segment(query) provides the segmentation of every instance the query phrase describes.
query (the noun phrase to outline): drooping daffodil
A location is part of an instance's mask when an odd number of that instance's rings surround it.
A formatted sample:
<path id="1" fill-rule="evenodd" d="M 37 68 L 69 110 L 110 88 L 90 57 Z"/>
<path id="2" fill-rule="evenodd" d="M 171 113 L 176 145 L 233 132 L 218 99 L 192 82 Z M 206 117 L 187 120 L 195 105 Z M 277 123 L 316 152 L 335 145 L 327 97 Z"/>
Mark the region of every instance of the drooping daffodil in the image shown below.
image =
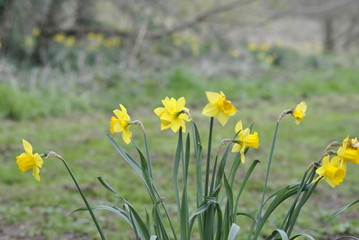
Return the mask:
<path id="1" fill-rule="evenodd" d="M 130 128 L 131 124 L 130 123 L 131 120 L 129 114 L 128 116 L 127 110 L 121 103 L 120 106 L 121 110 L 117 109 L 116 109 L 112 112 L 114 113 L 116 117 L 112 116 L 111 118 L 110 125 L 110 130 L 111 134 L 116 134 L 114 133 L 122 132 L 122 138 L 127 145 L 131 142 L 132 133 L 129 128 Z"/>
<path id="2" fill-rule="evenodd" d="M 342 145 L 337 151 L 337 156 L 342 160 L 342 164 L 344 168 L 346 168 L 346 164 L 347 162 L 351 162 L 355 164 L 359 164 L 359 143 L 357 139 L 358 138 L 350 139 L 348 135 L 344 140 L 343 139 Z"/>
<path id="3" fill-rule="evenodd" d="M 330 160 L 329 161 L 330 156 L 328 155 L 322 159 L 322 166 L 317 169 L 316 172 L 319 176 L 311 183 L 313 183 L 317 181 L 322 178 L 326 180 L 329 185 L 334 188 L 336 186 L 340 184 L 344 179 L 346 172 L 345 168 L 341 166 L 341 160 L 339 156 L 334 157 Z"/>
<path id="4" fill-rule="evenodd" d="M 234 140 L 234 144 L 231 151 L 234 152 L 240 152 L 241 156 L 241 162 L 245 164 L 245 156 L 244 152 L 246 147 L 258 148 L 259 146 L 259 139 L 257 131 L 252 134 L 250 134 L 250 130 L 249 128 L 243 129 L 242 122 L 238 121 L 235 127 L 235 132 L 239 134 L 238 135 L 236 139 Z"/>
<path id="5" fill-rule="evenodd" d="M 293 109 L 292 114 L 292 115 L 295 119 L 295 121 L 297 125 L 302 121 L 305 116 L 306 111 L 307 107 L 307 104 L 303 101 L 300 103 Z"/>
<path id="6" fill-rule="evenodd" d="M 37 153 L 33 154 L 33 150 L 32 146 L 29 142 L 24 139 L 22 141 L 25 152 L 16 157 L 17 161 L 16 162 L 19 168 L 23 173 L 31 169 L 33 170 L 32 174 L 37 181 L 40 181 L 40 175 L 39 177 L 40 169 L 43 164 L 43 160 L 39 154 Z"/>

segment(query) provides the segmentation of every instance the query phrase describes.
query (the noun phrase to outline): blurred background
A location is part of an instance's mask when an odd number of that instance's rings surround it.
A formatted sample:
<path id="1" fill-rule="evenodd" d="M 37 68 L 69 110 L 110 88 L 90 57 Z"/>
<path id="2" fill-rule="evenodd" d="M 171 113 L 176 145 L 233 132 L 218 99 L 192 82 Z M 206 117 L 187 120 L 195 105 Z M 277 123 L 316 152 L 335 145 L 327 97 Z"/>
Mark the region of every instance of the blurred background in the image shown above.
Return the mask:
<path id="1" fill-rule="evenodd" d="M 343 140 L 349 133 L 352 138 L 359 135 L 357 120 L 359 115 L 359 0 L 236 0 L 232 1 L 192 0 L 177 1 L 169 0 L 0 0 L 0 177 L 0 239 L 96 239 L 96 232 L 87 213 L 65 214 L 83 205 L 62 163 L 55 160 L 46 160 L 41 173 L 42 183 L 35 182 L 30 173 L 21 174 L 15 163 L 15 156 L 22 152 L 22 137 L 32 143 L 36 152 L 55 151 L 67 159 L 93 204 L 122 205 L 121 201 L 102 188 L 95 177 L 102 176 L 127 197 L 144 213 L 149 200 L 140 180 L 117 154 L 106 137 L 112 112 L 120 103 L 126 106 L 131 117 L 142 121 L 147 129 L 154 156 L 155 179 L 174 214 L 176 210 L 171 182 L 171 172 L 176 136 L 169 132 L 160 132 L 160 124 L 153 111 L 164 97 L 184 97 L 202 133 L 207 134 L 208 119 L 201 115 L 201 110 L 206 103 L 205 91 L 223 91 L 240 111 L 223 130 L 217 124 L 216 141 L 232 136 L 235 123 L 241 119 L 246 127 L 253 123 L 261 138 L 261 148 L 248 154 L 250 158 L 266 162 L 275 122 L 278 114 L 304 100 L 308 103 L 308 117 L 298 126 L 294 125 L 292 119 L 283 121 L 278 140 L 271 190 L 299 181 L 307 166 L 320 157 L 321 153 L 330 142 Z M 332 190 L 324 181 L 300 218 L 297 231 L 311 234 L 318 239 L 332 239 L 347 234 L 358 235 L 359 215 L 357 205 L 336 219 L 327 219 L 332 212 L 358 198 L 359 192 L 357 185 L 359 178 L 357 165 L 349 167 L 346 180 L 338 187 Z M 134 239 L 132 231 L 126 223 L 110 213 L 97 212 L 109 239 Z M 250 213 L 255 211 L 255 198 L 259 200 L 265 167 L 264 163 L 254 177 L 242 208 Z M 266 227 L 264 235 L 277 227 L 284 213 L 279 210 L 277 214 Z M 143 148 L 139 131 L 133 134 Z M 135 153 L 133 146 L 127 146 L 129 152 Z M 116 135 L 118 142 L 122 144 L 121 135 Z"/>

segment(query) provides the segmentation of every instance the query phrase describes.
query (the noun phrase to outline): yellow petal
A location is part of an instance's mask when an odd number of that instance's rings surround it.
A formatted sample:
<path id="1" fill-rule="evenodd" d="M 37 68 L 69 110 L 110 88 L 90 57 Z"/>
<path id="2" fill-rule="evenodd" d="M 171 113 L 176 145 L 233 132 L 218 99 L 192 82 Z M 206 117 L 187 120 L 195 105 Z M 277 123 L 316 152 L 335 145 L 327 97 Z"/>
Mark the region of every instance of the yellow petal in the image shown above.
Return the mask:
<path id="1" fill-rule="evenodd" d="M 218 115 L 219 110 L 217 106 L 210 103 L 208 103 L 204 108 L 202 111 L 202 114 L 209 117 L 214 117 Z"/>
<path id="2" fill-rule="evenodd" d="M 22 139 L 24 149 L 26 153 L 31 154 L 32 154 L 33 149 L 31 144 L 27 141 L 24 139 Z"/>
<path id="3" fill-rule="evenodd" d="M 154 112 L 157 116 L 161 117 L 161 116 L 166 110 L 167 109 L 163 107 L 159 107 L 155 109 L 154 108 Z"/>
<path id="4" fill-rule="evenodd" d="M 41 156 L 37 153 L 34 154 L 34 159 L 35 165 L 39 168 L 41 168 L 43 164 L 43 158 L 42 160 Z"/>
<path id="5" fill-rule="evenodd" d="M 116 116 L 119 120 L 122 116 L 122 112 L 118 109 L 115 109 L 113 112 Z"/>
<path id="6" fill-rule="evenodd" d="M 122 134 L 122 137 L 125 143 L 128 144 L 132 141 L 131 140 L 132 132 L 127 128 L 125 129 L 124 130 Z"/>
<path id="7" fill-rule="evenodd" d="M 243 121 L 239 120 L 236 125 L 235 128 L 235 133 L 237 133 L 243 130 L 242 122 Z"/>
<path id="8" fill-rule="evenodd" d="M 184 97 L 180 97 L 177 101 L 177 107 L 179 110 L 179 111 L 183 110 L 184 107 L 186 103 L 186 101 Z"/>
<path id="9" fill-rule="evenodd" d="M 121 111 L 125 114 L 127 114 L 127 110 L 121 103 L 120 105 Z"/>
<path id="10" fill-rule="evenodd" d="M 218 121 L 220 122 L 222 126 L 226 126 L 224 125 L 228 122 L 229 116 L 222 112 L 219 112 L 218 116 L 217 117 Z"/>
<path id="11" fill-rule="evenodd" d="M 301 110 L 303 112 L 303 116 L 305 116 L 305 113 L 307 109 L 307 104 L 303 101 L 297 105 L 296 108 L 297 109 Z"/>
<path id="12" fill-rule="evenodd" d="M 208 92 L 207 90 L 206 94 L 207 98 L 210 103 L 214 104 L 219 100 L 220 96 L 220 94 L 215 92 Z"/>
<path id="13" fill-rule="evenodd" d="M 39 177 L 40 169 L 38 167 L 34 167 L 33 170 L 33 175 L 35 179 L 39 182 L 40 182 L 40 175 Z"/>
<path id="14" fill-rule="evenodd" d="M 231 152 L 238 152 L 242 149 L 241 148 L 240 144 L 236 143 L 234 143 L 233 148 L 232 146 Z"/>

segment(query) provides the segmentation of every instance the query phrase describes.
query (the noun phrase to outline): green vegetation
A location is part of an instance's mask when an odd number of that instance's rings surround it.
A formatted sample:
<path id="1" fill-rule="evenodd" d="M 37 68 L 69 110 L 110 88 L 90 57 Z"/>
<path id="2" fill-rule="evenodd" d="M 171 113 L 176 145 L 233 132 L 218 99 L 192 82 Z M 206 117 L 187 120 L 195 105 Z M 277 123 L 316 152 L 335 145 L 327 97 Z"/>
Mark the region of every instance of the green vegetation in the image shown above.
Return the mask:
<path id="1" fill-rule="evenodd" d="M 302 173 L 312 161 L 317 160 L 328 143 L 336 140 L 341 141 L 350 133 L 353 137 L 358 136 L 357 120 L 359 112 L 355 103 L 359 100 L 357 78 L 359 72 L 355 64 L 338 64 L 334 58 L 318 68 L 308 68 L 292 73 L 277 66 L 254 73 L 249 77 L 232 75 L 207 77 L 188 66 L 178 67 L 142 78 L 130 77 L 114 66 L 108 66 L 100 73 L 87 66 L 79 72 L 72 71 L 66 72 L 54 69 L 46 74 L 46 69 L 37 69 L 35 80 L 25 81 L 33 69 L 16 69 L 19 73 L 15 83 L 5 78 L 0 87 L 0 109 L 2 126 L 0 136 L 1 169 L 0 180 L 0 199 L 0 225 L 5 229 L 25 229 L 21 236 L 43 236 L 50 239 L 68 234 L 76 236 L 87 235 L 91 238 L 97 236 L 88 213 L 77 212 L 67 216 L 63 215 L 84 205 L 61 162 L 53 159 L 47 159 L 41 172 L 42 182 L 36 183 L 30 174 L 21 175 L 15 163 L 15 156 L 22 152 L 21 138 L 30 140 L 37 152 L 53 150 L 62 155 L 73 169 L 91 204 L 121 205 L 121 201 L 105 191 L 97 181 L 97 175 L 111 180 L 110 184 L 144 213 L 149 200 L 138 177 L 115 151 L 106 137 L 112 112 L 121 103 L 125 105 L 133 118 L 143 121 L 146 128 L 153 154 L 154 176 L 173 214 L 176 208 L 171 178 L 172 154 L 175 149 L 176 136 L 169 132 L 160 133 L 160 123 L 151 110 L 160 105 L 160 100 L 167 96 L 185 96 L 202 134 L 206 135 L 207 120 L 199 113 L 206 102 L 205 90 L 223 91 L 241 111 L 227 125 L 234 125 L 240 118 L 246 126 L 253 123 L 261 138 L 260 149 L 249 153 L 246 161 L 258 159 L 266 164 L 271 139 L 277 117 L 282 110 L 292 107 L 303 98 L 308 104 L 307 118 L 297 127 L 289 120 L 283 121 L 278 138 L 270 181 L 269 190 L 299 181 Z M 356 184 L 359 180 L 354 169 L 348 169 L 347 179 L 334 191 L 322 181 L 299 219 L 297 231 L 307 233 L 319 238 L 328 235 L 346 233 L 359 234 L 355 226 L 359 225 L 356 205 L 333 220 L 326 217 L 347 203 L 353 202 L 359 193 Z M 96 211 L 108 239 L 129 238 L 133 234 L 125 222 L 110 213 Z M 243 208 L 254 211 L 259 198 L 265 170 L 264 164 L 254 171 L 254 178 L 248 182 L 248 190 L 243 197 Z M 265 228 L 267 232 L 279 225 L 284 213 L 279 209 Z M 233 135 L 230 126 L 223 132 L 218 124 L 215 129 L 214 142 Z M 139 140 L 141 133 L 134 130 L 134 137 Z M 189 174 L 194 172 L 194 163 L 190 163 Z M 195 196 L 193 188 L 188 197 Z M 143 142 L 139 141 L 139 147 L 144 148 Z M 239 218 L 239 226 L 241 221 L 248 221 L 244 218 Z M 129 148 L 131 152 L 135 155 L 135 149 Z M 243 178 L 238 175 L 237 182 Z M 114 137 L 120 139 L 119 134 Z"/>

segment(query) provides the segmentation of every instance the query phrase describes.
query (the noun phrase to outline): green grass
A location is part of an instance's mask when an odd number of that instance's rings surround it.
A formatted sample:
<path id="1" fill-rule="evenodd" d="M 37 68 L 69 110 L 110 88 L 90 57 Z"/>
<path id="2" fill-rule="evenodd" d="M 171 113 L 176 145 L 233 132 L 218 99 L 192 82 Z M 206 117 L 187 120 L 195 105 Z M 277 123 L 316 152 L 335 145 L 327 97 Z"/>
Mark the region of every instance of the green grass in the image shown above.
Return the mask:
<path id="1" fill-rule="evenodd" d="M 0 228 L 13 234 L 0 235 L 1 239 L 19 238 L 19 234 L 11 229 L 24 229 L 22 233 L 27 239 L 37 236 L 52 239 L 67 235 L 87 237 L 96 240 L 98 236 L 88 213 L 78 212 L 65 216 L 69 212 L 84 205 L 62 163 L 55 159 L 46 159 L 41 172 L 42 181 L 37 183 L 29 173 L 21 174 L 15 163 L 15 156 L 22 152 L 21 138 L 26 139 L 32 143 L 35 151 L 43 152 L 52 150 L 62 155 L 68 162 L 83 188 L 91 204 L 104 204 L 121 206 L 122 202 L 103 188 L 96 179 L 100 175 L 136 206 L 143 215 L 149 206 L 150 200 L 143 185 L 138 177 L 113 148 L 106 136 L 112 111 L 121 103 L 126 106 L 132 119 L 143 120 L 150 141 L 156 182 L 169 207 L 171 214 L 176 215 L 176 208 L 171 176 L 177 135 L 169 131 L 160 132 L 160 122 L 153 112 L 154 108 L 161 105 L 161 100 L 166 96 L 185 96 L 192 115 L 200 129 L 203 145 L 206 146 L 209 120 L 201 115 L 201 110 L 206 103 L 205 91 L 223 91 L 240 111 L 224 128 L 215 123 L 213 152 L 222 138 L 233 137 L 235 122 L 241 118 L 245 127 L 253 123 L 261 138 L 260 149 L 248 152 L 247 161 L 258 159 L 263 162 L 255 171 L 242 198 L 239 211 L 254 212 L 259 201 L 269 149 L 276 121 L 279 113 L 294 106 L 303 99 L 308 103 L 307 116 L 298 127 L 290 117 L 283 119 L 279 131 L 268 189 L 272 191 L 288 184 L 297 182 L 309 164 L 318 159 L 328 143 L 336 140 L 341 141 L 349 134 L 353 137 L 359 136 L 357 121 L 359 114 L 357 104 L 359 100 L 357 78 L 359 71 L 355 63 L 344 66 L 332 64 L 329 68 L 301 69 L 294 73 L 278 68 L 272 68 L 264 73 L 255 73 L 249 77 L 241 76 L 207 77 L 188 67 L 178 67 L 143 78 L 129 77 L 116 68 L 106 67 L 107 73 L 97 73 L 92 69 L 86 68 L 77 73 L 71 72 L 64 74 L 55 69 L 49 73 L 55 80 L 46 83 L 43 70 L 38 69 L 36 81 L 32 85 L 19 76 L 17 85 L 10 82 L 0 84 L 0 113 L 1 117 L 0 142 Z M 295 232 L 309 233 L 317 238 L 347 232 L 358 235 L 358 205 L 353 207 L 335 219 L 328 220 L 327 216 L 342 206 L 355 200 L 359 193 L 357 186 L 358 178 L 356 165 L 348 168 L 347 179 L 338 187 L 332 190 L 325 182 L 321 183 L 301 215 Z M 96 212 L 108 239 L 129 239 L 134 236 L 128 225 L 113 214 L 105 212 Z M 285 212 L 279 208 L 263 231 L 267 234 L 279 225 Z M 133 128 L 134 136 L 140 148 L 145 148 L 139 129 Z M 239 218 L 238 224 L 246 231 L 247 219 Z M 134 146 L 128 145 L 126 149 L 136 157 Z M 241 170 L 237 178 L 240 183 L 245 171 Z M 192 160 L 189 172 L 194 176 L 194 164 Z M 196 196 L 192 188 L 189 193 L 190 198 Z M 123 145 L 120 134 L 114 137 Z M 20 75 L 25 76 L 29 72 L 23 71 Z M 76 79 L 77 74 L 85 79 Z"/>

